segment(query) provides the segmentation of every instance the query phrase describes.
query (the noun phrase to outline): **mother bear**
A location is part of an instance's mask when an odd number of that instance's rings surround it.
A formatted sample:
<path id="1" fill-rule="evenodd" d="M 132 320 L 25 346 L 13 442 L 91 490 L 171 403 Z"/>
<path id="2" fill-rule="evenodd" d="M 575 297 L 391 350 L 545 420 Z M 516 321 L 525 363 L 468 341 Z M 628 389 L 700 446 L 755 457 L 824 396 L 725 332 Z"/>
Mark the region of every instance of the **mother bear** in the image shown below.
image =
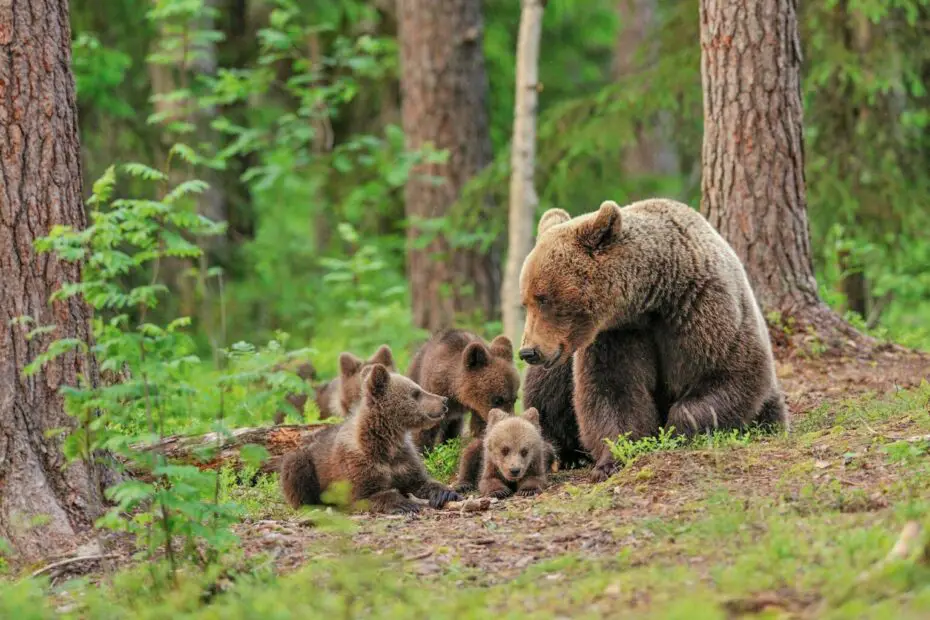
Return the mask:
<path id="1" fill-rule="evenodd" d="M 710 429 L 739 428 L 754 423 L 771 427 L 787 423 L 786 408 L 774 371 L 774 362 L 766 325 L 739 257 L 703 216 L 683 203 L 653 198 L 620 208 L 614 201 L 604 201 L 597 212 L 572 218 L 562 209 L 549 209 L 539 221 L 536 245 L 523 264 L 520 280 L 521 298 L 527 313 L 520 358 L 530 364 L 524 387 L 524 406 L 539 409 L 544 433 L 558 447 L 560 461 L 576 461 L 585 453 L 595 459 L 592 481 L 605 480 L 617 466 L 604 440 L 629 432 L 632 439 L 656 434 L 663 424 L 689 436 Z"/>

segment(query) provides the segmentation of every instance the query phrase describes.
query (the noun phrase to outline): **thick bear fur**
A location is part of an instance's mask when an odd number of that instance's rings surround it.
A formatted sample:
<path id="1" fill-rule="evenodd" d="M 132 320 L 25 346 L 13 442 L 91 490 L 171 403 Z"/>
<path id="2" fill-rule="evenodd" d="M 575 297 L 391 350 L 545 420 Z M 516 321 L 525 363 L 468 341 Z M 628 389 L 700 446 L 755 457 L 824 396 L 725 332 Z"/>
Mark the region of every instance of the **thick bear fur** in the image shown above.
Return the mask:
<path id="1" fill-rule="evenodd" d="M 554 448 L 543 439 L 540 428 L 539 413 L 535 408 L 529 408 L 518 417 L 498 409 L 490 411 L 483 445 L 482 474 L 478 487 L 482 495 L 499 498 L 504 498 L 514 494 L 528 496 L 540 493 L 546 487 L 548 470 L 554 458 Z"/>
<path id="2" fill-rule="evenodd" d="M 284 497 L 292 507 L 322 504 L 324 491 L 335 482 L 346 481 L 350 484 L 352 504 L 364 503 L 371 512 L 412 513 L 419 511 L 419 504 L 410 499 L 409 495 L 429 500 L 431 506 L 439 508 L 449 501 L 461 499 L 451 488 L 429 477 L 418 451 L 411 441 L 411 432 L 437 425 L 448 410 L 447 401 L 444 397 L 424 391 L 412 381 L 398 374 L 390 373 L 384 365 L 374 364 L 362 371 L 363 395 L 359 410 L 342 424 L 325 429 L 314 435 L 308 445 L 287 455 L 280 466 L 280 478 Z"/>
<path id="3" fill-rule="evenodd" d="M 521 357 L 548 372 L 528 375 L 525 390 L 536 399 L 543 393 L 551 403 L 565 402 L 570 393 L 582 445 L 595 461 L 594 481 L 605 479 L 617 467 L 603 439 L 629 432 L 633 439 L 656 433 L 663 424 L 687 435 L 720 428 L 739 428 L 753 423 L 771 427 L 788 423 L 785 405 L 775 374 L 773 354 L 764 320 L 739 257 L 703 216 L 688 206 L 672 200 L 651 199 L 620 208 L 614 201 L 605 201 L 596 212 L 572 218 L 560 208 L 547 211 L 540 220 L 536 245 L 524 263 L 521 275 L 521 295 L 527 313 Z M 572 361 L 571 382 L 567 381 L 568 373 L 553 370 Z M 560 408 L 553 417 L 568 419 L 567 408 Z M 560 432 L 568 436 L 572 431 L 567 422 Z M 545 425 L 560 426 L 555 419 Z"/>
<path id="4" fill-rule="evenodd" d="M 511 341 L 505 336 L 497 336 L 489 344 L 472 332 L 451 328 L 434 334 L 430 340 L 420 348 L 411 360 L 407 375 L 425 389 L 448 398 L 450 410 L 444 425 L 423 431 L 417 436 L 417 443 L 424 451 L 460 434 L 464 415 L 471 412 L 469 429 L 471 440 L 461 456 L 456 487 L 460 492 L 472 489 L 476 486 L 480 472 L 482 441 L 488 413 L 495 408 L 512 413 L 519 392 L 520 378 L 515 366 Z"/>
<path id="5" fill-rule="evenodd" d="M 397 372 L 396 366 L 391 348 L 386 344 L 379 347 L 373 355 L 366 361 L 348 352 L 341 353 L 339 357 L 339 375 L 324 385 L 317 391 L 316 398 L 321 420 L 331 417 L 348 417 L 356 410 L 361 401 L 361 382 L 360 377 L 362 370 L 375 364 L 382 364 L 392 373 Z"/>

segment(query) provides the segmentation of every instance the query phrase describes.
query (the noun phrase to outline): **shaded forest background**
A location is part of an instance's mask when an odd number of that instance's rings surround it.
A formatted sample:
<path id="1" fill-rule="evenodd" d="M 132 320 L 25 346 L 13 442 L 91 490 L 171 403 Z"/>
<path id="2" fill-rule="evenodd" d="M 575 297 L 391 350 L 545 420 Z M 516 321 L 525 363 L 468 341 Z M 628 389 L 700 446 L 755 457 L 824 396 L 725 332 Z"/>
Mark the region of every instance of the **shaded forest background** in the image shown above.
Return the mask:
<path id="1" fill-rule="evenodd" d="M 453 134 L 468 110 L 437 98 L 403 114 L 399 30 L 407 16 L 396 15 L 393 2 L 269 0 L 159 0 L 107 0 L 105 12 L 95 1 L 70 3 L 86 192 L 113 162 L 138 161 L 162 170 L 172 144 L 185 143 L 192 151 L 170 174 L 205 179 L 211 187 L 196 199 L 199 213 L 228 226 L 204 244 L 205 260 L 168 260 L 158 278 L 171 291 L 154 311 L 166 317 L 192 316 L 197 347 L 209 357 L 211 335 L 222 319 L 226 342 L 261 342 L 287 331 L 292 346 L 312 346 L 321 375 L 333 374 L 339 350 L 365 353 L 388 341 L 400 354 L 434 328 L 455 323 L 491 334 L 500 332 L 499 291 L 506 234 L 510 138 L 513 124 L 515 52 L 520 3 L 486 0 L 458 35 L 483 43 L 483 65 L 461 69 L 479 88 L 487 84 L 486 114 L 472 110 L 470 161 L 426 143 L 407 148 L 420 123 L 443 122 Z M 930 96 L 925 89 L 930 80 L 930 6 L 921 0 L 849 0 L 801 4 L 806 172 L 813 253 L 822 297 L 856 324 L 908 345 L 930 347 Z M 540 63 L 541 83 L 536 178 L 539 208 L 562 207 L 574 215 L 593 210 L 605 197 L 624 203 L 654 195 L 675 198 L 697 207 L 700 202 L 702 109 L 698 7 L 697 0 L 550 0 L 545 10 Z M 446 269 L 438 276 L 407 256 L 407 229 L 413 226 L 412 251 L 439 252 Z M 149 186 L 121 176 L 116 194 L 142 196 Z M 427 189 L 404 194 L 408 179 Z"/>

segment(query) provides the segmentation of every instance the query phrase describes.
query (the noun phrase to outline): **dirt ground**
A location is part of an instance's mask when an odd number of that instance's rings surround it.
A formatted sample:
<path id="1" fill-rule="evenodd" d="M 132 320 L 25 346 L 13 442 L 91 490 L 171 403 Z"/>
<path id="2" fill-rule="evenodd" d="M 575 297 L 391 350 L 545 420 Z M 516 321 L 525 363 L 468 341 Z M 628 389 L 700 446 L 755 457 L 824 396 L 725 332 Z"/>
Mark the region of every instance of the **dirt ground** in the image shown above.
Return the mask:
<path id="1" fill-rule="evenodd" d="M 637 469 L 602 483 L 610 492 L 593 493 L 585 469 L 555 473 L 546 492 L 536 498 L 511 498 L 493 504 L 488 511 L 470 513 L 424 510 L 416 517 L 354 517 L 359 527 L 353 543 L 359 547 L 404 558 L 423 577 L 445 571 L 454 565 L 470 582 L 495 583 L 514 577 L 532 563 L 570 553 L 596 557 L 642 546 L 647 542 L 623 534 L 623 527 L 644 519 L 673 519 L 694 510 L 695 501 L 707 494 L 708 485 L 722 486 L 737 496 L 772 493 L 781 473 L 798 459 L 811 457 L 774 446 L 763 449 L 764 458 L 731 457 L 721 466 L 712 452 L 667 452 L 645 460 Z M 868 393 L 885 394 L 893 390 L 911 388 L 930 378 L 930 356 L 891 350 L 864 357 L 815 357 L 804 355 L 780 356 L 778 372 L 795 424 L 817 407 Z M 274 553 L 278 568 L 284 572 L 298 568 L 309 558 L 326 550 L 328 537 L 297 517 L 278 520 L 263 520 L 242 524 L 236 529 L 248 551 Z M 866 488 L 882 479 L 881 464 L 846 475 L 843 484 Z M 648 467 L 648 479 L 642 477 L 642 467 Z M 873 500 L 878 508 L 883 500 L 877 496 Z"/>

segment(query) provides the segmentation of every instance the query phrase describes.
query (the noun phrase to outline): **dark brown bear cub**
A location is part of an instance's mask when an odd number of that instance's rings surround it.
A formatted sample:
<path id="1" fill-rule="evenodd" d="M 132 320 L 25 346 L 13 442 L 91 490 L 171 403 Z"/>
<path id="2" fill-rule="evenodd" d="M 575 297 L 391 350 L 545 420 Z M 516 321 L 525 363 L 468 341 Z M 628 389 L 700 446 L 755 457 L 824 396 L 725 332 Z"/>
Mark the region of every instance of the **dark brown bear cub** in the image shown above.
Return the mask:
<path id="1" fill-rule="evenodd" d="M 425 391 L 412 381 L 398 374 L 391 373 L 382 364 L 374 364 L 361 372 L 363 401 L 357 412 L 341 425 L 325 429 L 314 436 L 307 446 L 291 453 L 283 460 L 280 472 L 283 493 L 290 506 L 317 505 L 323 502 L 323 494 L 334 482 L 347 481 L 350 486 L 352 504 L 363 503 L 370 512 L 411 513 L 419 511 L 419 504 L 409 498 L 408 494 L 429 500 L 431 506 L 438 508 L 461 497 L 448 486 L 430 478 L 411 439 L 411 432 L 437 425 L 448 410 L 446 398 Z"/>
<path id="2" fill-rule="evenodd" d="M 540 493 L 545 487 L 548 468 L 554 456 L 552 446 L 545 441 L 541 435 L 538 410 L 530 408 L 520 416 L 514 416 L 497 409 L 490 412 L 483 447 L 483 470 L 478 489 L 482 495 L 503 498 L 514 494 L 528 496 Z"/>
<path id="3" fill-rule="evenodd" d="M 388 345 L 382 345 L 366 362 L 349 352 L 342 352 L 339 357 L 339 375 L 321 387 L 317 393 L 317 402 L 321 420 L 330 417 L 347 417 L 355 411 L 361 401 L 361 384 L 360 375 L 362 370 L 374 364 L 383 364 L 389 372 L 397 372 L 392 352 Z"/>
<path id="4" fill-rule="evenodd" d="M 408 376 L 425 389 L 448 398 L 450 411 L 443 426 L 421 431 L 416 438 L 416 443 L 423 449 L 427 449 L 460 434 L 463 416 L 471 411 L 470 433 L 473 440 L 462 454 L 456 489 L 463 491 L 475 488 L 480 471 L 480 460 L 485 422 L 491 409 L 496 408 L 512 413 L 518 394 L 520 379 L 513 360 L 513 349 L 510 340 L 504 336 L 498 336 L 489 344 L 475 334 L 462 330 L 448 330 L 435 334 L 415 355 L 408 369 Z"/>

